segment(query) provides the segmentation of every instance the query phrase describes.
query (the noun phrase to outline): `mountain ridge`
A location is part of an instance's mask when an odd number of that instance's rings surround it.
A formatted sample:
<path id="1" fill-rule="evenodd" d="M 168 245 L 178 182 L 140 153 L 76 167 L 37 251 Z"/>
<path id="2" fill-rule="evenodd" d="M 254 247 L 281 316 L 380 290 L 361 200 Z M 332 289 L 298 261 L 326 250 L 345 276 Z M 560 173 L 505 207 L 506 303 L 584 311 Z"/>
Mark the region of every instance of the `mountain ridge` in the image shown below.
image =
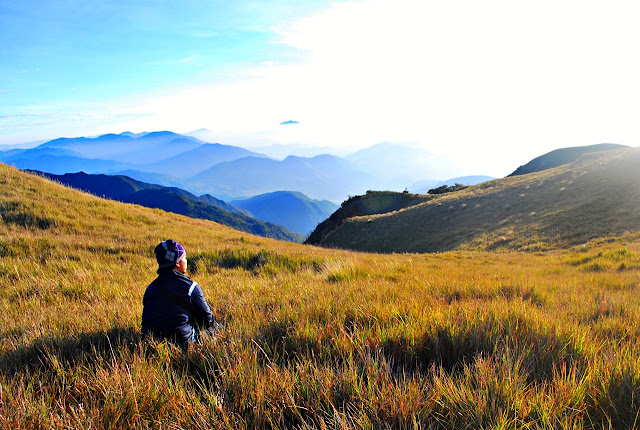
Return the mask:
<path id="1" fill-rule="evenodd" d="M 627 148 L 630 148 L 626 145 L 612 144 L 600 144 L 585 146 L 562 148 L 554 150 L 533 159 L 526 164 L 521 166 L 508 176 L 516 176 L 541 171 L 573 162 L 577 160 L 582 156 L 589 153 Z"/>
<path id="2" fill-rule="evenodd" d="M 349 196 L 362 193 L 369 189 L 386 189 L 400 191 L 416 183 L 442 177 L 437 170 L 447 163 L 436 155 L 410 145 L 387 142 L 378 143 L 341 158 L 327 153 L 306 157 L 290 154 L 282 160 L 270 160 L 266 155 L 237 146 L 206 142 L 195 137 L 167 131 L 153 131 L 140 133 L 125 132 L 118 134 L 110 133 L 95 137 L 59 138 L 43 143 L 30 151 L 0 153 L 0 160 L 24 169 L 30 169 L 59 174 L 83 171 L 90 173 L 129 174 L 140 180 L 159 183 L 165 186 L 177 186 L 198 194 L 210 194 L 225 200 L 247 198 L 276 191 L 289 190 L 299 191 L 313 199 L 340 202 Z"/>
<path id="3" fill-rule="evenodd" d="M 217 164 L 231 161 L 250 156 L 261 158 L 267 156 L 238 147 L 216 143 L 204 143 L 202 145 L 178 154 L 161 160 L 151 164 L 143 164 L 139 166 L 139 170 L 163 174 L 180 173 L 186 176 L 192 176 Z"/>
<path id="4" fill-rule="evenodd" d="M 401 193 L 389 191 L 368 191 L 365 195 L 351 197 L 347 200 L 328 218 L 319 224 L 309 236 L 304 243 L 308 245 L 320 245 L 324 242 L 324 238 L 341 226 L 344 222 L 350 218 L 367 215 L 378 215 L 396 211 L 424 202 L 432 198 L 426 195 L 412 194 L 407 192 Z"/>

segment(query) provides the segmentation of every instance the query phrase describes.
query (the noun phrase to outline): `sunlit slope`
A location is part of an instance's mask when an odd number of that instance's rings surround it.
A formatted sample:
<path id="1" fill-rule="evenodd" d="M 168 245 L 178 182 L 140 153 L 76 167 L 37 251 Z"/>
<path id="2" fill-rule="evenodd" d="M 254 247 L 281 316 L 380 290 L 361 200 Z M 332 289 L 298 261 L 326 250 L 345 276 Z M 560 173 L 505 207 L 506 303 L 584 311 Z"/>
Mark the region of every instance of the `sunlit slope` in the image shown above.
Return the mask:
<path id="1" fill-rule="evenodd" d="M 614 150 L 629 148 L 628 146 L 616 144 L 596 144 L 587 146 L 562 148 L 547 153 L 535 158 L 517 169 L 508 176 L 514 176 L 537 172 L 556 167 L 573 162 L 577 160 L 584 155 L 589 153 Z"/>
<path id="2" fill-rule="evenodd" d="M 640 230 L 640 149 L 623 149 L 585 155 L 573 163 L 540 172 L 492 181 L 457 192 L 439 196 L 426 202 L 394 213 L 351 218 L 323 238 L 321 246 L 376 252 L 435 252 L 462 248 L 485 249 L 507 248 L 525 250 L 546 250 L 583 243 L 593 238 L 620 235 L 626 232 Z"/>
<path id="3" fill-rule="evenodd" d="M 388 213 L 419 204 L 428 200 L 430 196 L 425 195 L 387 191 L 367 191 L 366 195 L 354 196 L 343 202 L 340 208 L 323 221 L 319 223 L 304 243 L 312 245 L 318 245 L 322 243 L 324 238 L 339 226 L 347 219 L 359 216 L 383 214 Z"/>

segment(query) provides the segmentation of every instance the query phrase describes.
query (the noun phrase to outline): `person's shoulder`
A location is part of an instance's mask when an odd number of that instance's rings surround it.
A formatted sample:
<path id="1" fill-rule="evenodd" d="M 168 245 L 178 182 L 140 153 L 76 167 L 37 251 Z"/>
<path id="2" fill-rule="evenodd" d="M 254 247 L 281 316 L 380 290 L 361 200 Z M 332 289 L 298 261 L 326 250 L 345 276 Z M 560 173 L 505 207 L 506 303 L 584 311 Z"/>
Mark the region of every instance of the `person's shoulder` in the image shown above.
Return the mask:
<path id="1" fill-rule="evenodd" d="M 154 280 L 149 283 L 148 287 L 151 287 L 160 282 L 161 282 L 161 276 L 159 273 Z"/>

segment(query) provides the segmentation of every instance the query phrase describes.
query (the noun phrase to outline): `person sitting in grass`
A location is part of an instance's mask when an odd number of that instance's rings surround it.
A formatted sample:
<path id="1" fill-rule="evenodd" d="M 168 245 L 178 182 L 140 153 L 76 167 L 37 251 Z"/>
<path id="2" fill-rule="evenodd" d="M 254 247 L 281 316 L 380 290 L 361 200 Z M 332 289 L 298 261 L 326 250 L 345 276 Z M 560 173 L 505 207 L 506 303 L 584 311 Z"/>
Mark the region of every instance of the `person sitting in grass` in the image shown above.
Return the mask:
<path id="1" fill-rule="evenodd" d="M 186 275 L 187 267 L 186 251 L 180 243 L 168 239 L 157 245 L 154 251 L 159 267 L 157 271 L 158 276 L 147 288 L 143 297 L 142 332 L 144 338 L 165 339 L 180 346 L 184 350 L 188 349 L 189 345 L 198 340 L 200 330 L 207 330 L 212 333 L 219 326 L 216 322 L 199 284 L 191 279 Z"/>

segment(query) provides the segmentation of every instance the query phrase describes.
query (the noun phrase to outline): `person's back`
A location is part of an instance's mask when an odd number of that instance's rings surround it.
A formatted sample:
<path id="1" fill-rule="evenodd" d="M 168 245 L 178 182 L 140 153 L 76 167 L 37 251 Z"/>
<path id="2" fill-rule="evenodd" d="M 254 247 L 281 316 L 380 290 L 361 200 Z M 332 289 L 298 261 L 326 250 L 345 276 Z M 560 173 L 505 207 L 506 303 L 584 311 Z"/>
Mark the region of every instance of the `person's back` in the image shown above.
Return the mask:
<path id="1" fill-rule="evenodd" d="M 167 240 L 156 246 L 155 253 L 159 264 L 158 277 L 148 286 L 143 299 L 142 332 L 145 337 L 151 336 L 160 339 L 167 339 L 186 349 L 196 338 L 197 330 L 210 328 L 216 322 L 205 299 L 201 288 L 197 282 L 191 280 L 186 274 L 187 263 L 185 250 L 180 244 L 171 240 Z"/>

